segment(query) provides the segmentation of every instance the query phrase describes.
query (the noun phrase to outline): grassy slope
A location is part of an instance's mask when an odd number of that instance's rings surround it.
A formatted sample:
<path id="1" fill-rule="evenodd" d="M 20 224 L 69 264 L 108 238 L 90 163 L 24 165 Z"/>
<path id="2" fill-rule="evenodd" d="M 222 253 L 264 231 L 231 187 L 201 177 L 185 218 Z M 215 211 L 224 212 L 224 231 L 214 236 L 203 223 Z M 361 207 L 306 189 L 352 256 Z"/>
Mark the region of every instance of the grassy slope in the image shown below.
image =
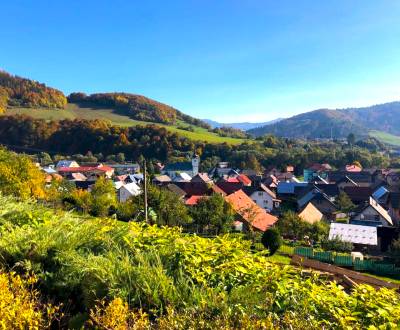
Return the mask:
<path id="1" fill-rule="evenodd" d="M 7 114 L 13 115 L 16 114 L 23 114 L 38 118 L 52 120 L 73 119 L 78 118 L 89 119 L 103 119 L 110 120 L 114 125 L 125 126 L 145 125 L 150 123 L 132 119 L 127 116 L 116 113 L 112 109 L 102 108 L 84 108 L 74 104 L 68 104 L 65 110 L 51 109 L 12 108 L 7 110 Z M 213 143 L 220 143 L 239 144 L 245 141 L 244 139 L 231 138 L 218 136 L 217 134 L 209 132 L 203 128 L 193 126 L 194 132 L 184 130 L 180 129 L 176 126 L 171 126 L 160 124 L 156 125 L 164 127 L 170 131 L 197 141 L 205 141 Z M 178 126 L 188 126 L 190 125 L 180 122 Z"/>
<path id="2" fill-rule="evenodd" d="M 374 137 L 383 142 L 394 146 L 400 146 L 400 136 L 392 135 L 392 134 L 380 131 L 373 130 L 369 132 L 370 137 L 371 136 Z"/>

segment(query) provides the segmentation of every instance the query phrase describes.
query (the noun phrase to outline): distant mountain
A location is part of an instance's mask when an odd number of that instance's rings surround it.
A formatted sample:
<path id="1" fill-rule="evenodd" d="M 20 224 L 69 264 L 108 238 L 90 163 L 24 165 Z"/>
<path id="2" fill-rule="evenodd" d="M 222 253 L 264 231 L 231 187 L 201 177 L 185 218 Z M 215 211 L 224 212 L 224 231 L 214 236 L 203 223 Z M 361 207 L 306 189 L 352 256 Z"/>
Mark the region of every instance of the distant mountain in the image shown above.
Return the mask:
<path id="1" fill-rule="evenodd" d="M 353 133 L 360 137 L 365 136 L 372 130 L 381 131 L 395 135 L 400 135 L 400 102 L 391 102 L 389 103 L 374 105 L 369 107 L 340 109 L 333 110 L 329 109 L 321 109 L 297 115 L 280 121 L 276 123 L 267 125 L 249 130 L 248 133 L 257 136 L 268 134 L 272 134 L 283 137 L 306 138 L 327 138 L 331 137 L 338 138 L 345 138 L 349 133 Z"/>
<path id="2" fill-rule="evenodd" d="M 257 123 L 244 122 L 234 123 L 222 123 L 208 119 L 203 119 L 203 121 L 209 124 L 212 128 L 229 127 L 230 127 L 238 129 L 245 131 L 256 128 L 265 126 L 266 125 L 273 124 L 282 120 L 282 118 L 278 118 L 273 120 L 265 122 Z"/>

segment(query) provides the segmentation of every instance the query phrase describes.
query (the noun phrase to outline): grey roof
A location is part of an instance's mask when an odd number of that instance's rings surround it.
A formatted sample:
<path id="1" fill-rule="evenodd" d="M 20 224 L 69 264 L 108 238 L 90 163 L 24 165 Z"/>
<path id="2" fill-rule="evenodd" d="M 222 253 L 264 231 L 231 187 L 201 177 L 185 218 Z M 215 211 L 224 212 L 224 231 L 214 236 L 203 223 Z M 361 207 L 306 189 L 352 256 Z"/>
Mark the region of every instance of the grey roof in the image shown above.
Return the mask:
<path id="1" fill-rule="evenodd" d="M 337 223 L 331 223 L 330 228 L 329 235 L 329 239 L 333 239 L 333 238 L 337 237 L 344 241 L 354 243 L 356 244 L 373 245 L 373 246 L 378 244 L 377 231 L 377 227 L 366 226 L 360 225 L 347 224 Z"/>

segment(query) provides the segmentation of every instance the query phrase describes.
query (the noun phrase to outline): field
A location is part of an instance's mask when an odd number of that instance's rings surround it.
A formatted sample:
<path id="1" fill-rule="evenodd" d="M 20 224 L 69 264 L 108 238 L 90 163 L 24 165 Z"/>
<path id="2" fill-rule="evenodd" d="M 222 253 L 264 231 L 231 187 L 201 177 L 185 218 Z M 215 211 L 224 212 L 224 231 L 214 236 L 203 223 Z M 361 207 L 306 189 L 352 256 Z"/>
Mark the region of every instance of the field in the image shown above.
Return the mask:
<path id="1" fill-rule="evenodd" d="M 12 108 L 7 110 L 7 114 L 11 115 L 20 114 L 28 115 L 35 118 L 39 118 L 49 120 L 56 120 L 82 118 L 90 120 L 97 119 L 103 119 L 111 121 L 113 125 L 124 126 L 147 125 L 149 122 L 138 121 L 130 118 L 125 115 L 119 114 L 112 109 L 106 108 L 101 108 L 81 107 L 75 104 L 68 104 L 65 110 L 53 109 Z M 182 127 L 189 126 L 188 124 L 181 122 L 174 126 L 165 125 L 156 123 L 160 126 L 164 127 L 170 131 L 196 141 L 204 141 L 212 143 L 218 143 L 239 144 L 245 141 L 244 139 L 222 137 L 210 132 L 203 128 L 193 126 L 194 130 L 193 132 L 178 128 L 178 126 Z"/>
<path id="2" fill-rule="evenodd" d="M 392 135 L 392 134 L 380 131 L 376 131 L 374 130 L 369 132 L 369 135 L 385 143 L 395 146 L 400 146 L 400 136 Z"/>

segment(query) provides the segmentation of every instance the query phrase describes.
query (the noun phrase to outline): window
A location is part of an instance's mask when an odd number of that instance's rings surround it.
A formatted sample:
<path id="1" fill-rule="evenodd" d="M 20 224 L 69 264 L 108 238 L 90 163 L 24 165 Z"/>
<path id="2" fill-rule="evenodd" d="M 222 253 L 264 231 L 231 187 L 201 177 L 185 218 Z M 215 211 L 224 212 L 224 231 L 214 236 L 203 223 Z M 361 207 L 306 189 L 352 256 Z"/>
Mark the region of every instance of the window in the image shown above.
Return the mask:
<path id="1" fill-rule="evenodd" d="M 258 192 L 258 196 L 263 196 L 263 192 Z"/>

